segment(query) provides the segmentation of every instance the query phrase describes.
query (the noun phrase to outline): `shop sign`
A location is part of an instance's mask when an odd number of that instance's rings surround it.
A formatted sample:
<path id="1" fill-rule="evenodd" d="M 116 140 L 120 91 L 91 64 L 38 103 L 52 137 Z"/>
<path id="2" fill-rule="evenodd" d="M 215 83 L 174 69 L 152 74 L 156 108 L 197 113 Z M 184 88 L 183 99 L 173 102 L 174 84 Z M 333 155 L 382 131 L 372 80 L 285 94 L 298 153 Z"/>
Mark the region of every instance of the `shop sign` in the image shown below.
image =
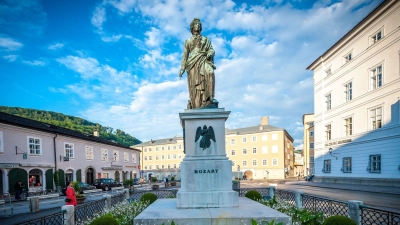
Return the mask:
<path id="1" fill-rule="evenodd" d="M 19 167 L 20 164 L 16 163 L 0 163 L 0 168 L 12 168 Z"/>

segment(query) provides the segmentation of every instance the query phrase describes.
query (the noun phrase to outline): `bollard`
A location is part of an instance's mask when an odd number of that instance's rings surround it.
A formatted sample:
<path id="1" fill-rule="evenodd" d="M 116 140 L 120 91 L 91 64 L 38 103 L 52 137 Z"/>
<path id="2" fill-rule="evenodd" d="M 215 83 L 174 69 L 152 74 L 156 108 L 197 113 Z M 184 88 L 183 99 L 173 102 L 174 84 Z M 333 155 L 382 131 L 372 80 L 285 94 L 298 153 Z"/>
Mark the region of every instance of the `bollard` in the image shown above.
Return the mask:
<path id="1" fill-rule="evenodd" d="M 128 199 L 126 200 L 130 199 L 129 189 L 124 189 L 125 195 L 125 199 Z"/>
<path id="2" fill-rule="evenodd" d="M 270 186 L 269 189 L 270 189 L 269 192 L 270 197 L 273 198 L 275 194 L 275 190 L 276 186 Z"/>
<path id="3" fill-rule="evenodd" d="M 109 211 L 110 210 L 112 205 L 111 202 L 111 198 L 112 196 L 108 194 L 106 195 L 104 195 L 106 203 L 105 201 L 105 209 L 106 207 Z"/>
<path id="4" fill-rule="evenodd" d="M 303 192 L 303 191 L 296 190 L 295 193 L 295 202 L 296 206 L 298 209 L 302 209 L 303 208 L 303 204 L 302 197 L 304 193 Z"/>
<path id="5" fill-rule="evenodd" d="M 360 206 L 364 205 L 362 201 L 353 200 L 349 200 L 348 203 L 348 214 L 351 219 L 356 222 L 357 225 L 361 225 L 361 211 Z"/>
<path id="6" fill-rule="evenodd" d="M 63 225 L 74 225 L 75 223 L 75 215 L 74 210 L 75 212 L 75 207 L 72 205 L 65 205 L 61 207 L 61 211 L 65 213 L 63 215 L 64 221 Z"/>

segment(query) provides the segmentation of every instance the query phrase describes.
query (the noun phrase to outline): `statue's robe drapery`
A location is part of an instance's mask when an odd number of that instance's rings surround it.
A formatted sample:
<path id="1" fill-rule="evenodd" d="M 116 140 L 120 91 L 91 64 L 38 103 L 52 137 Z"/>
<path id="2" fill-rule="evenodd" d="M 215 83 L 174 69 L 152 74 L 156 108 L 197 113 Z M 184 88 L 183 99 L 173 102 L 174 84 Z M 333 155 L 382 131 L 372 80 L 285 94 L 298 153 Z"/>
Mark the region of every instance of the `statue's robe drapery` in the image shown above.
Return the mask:
<path id="1" fill-rule="evenodd" d="M 215 82 L 214 71 L 215 67 L 213 63 L 214 51 L 211 44 L 210 40 L 206 37 L 199 35 L 193 35 L 190 39 L 186 40 L 182 60 L 181 68 L 185 68 L 187 72 L 188 76 L 188 86 L 190 102 L 190 108 L 202 108 L 212 103 L 214 96 L 215 86 Z M 209 58 L 206 56 L 209 55 Z"/>

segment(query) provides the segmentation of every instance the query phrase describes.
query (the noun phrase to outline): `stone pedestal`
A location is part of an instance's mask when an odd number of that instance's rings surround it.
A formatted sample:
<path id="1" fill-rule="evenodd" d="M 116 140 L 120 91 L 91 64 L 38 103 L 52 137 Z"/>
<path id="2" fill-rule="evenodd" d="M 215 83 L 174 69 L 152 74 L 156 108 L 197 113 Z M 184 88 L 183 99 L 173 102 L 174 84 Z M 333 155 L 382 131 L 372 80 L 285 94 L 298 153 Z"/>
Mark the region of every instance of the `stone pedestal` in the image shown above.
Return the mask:
<path id="1" fill-rule="evenodd" d="M 186 110 L 180 114 L 181 124 L 184 130 L 185 157 L 181 163 L 181 188 L 177 194 L 177 208 L 183 208 L 232 207 L 238 207 L 238 193 L 232 190 L 232 163 L 225 154 L 225 122 L 230 113 L 221 108 L 216 109 L 202 109 Z M 204 137 L 209 140 L 209 145 L 201 147 L 200 143 Z M 199 135 L 199 128 L 203 136 Z"/>

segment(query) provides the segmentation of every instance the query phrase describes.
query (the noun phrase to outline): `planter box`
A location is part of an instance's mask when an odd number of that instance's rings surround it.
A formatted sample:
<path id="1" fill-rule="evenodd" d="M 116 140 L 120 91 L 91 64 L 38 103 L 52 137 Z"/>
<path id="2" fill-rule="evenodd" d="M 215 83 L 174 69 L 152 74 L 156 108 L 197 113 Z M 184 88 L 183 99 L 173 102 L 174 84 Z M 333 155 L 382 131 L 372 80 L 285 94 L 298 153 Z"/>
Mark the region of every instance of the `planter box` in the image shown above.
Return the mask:
<path id="1" fill-rule="evenodd" d="M 86 198 L 87 197 L 79 197 L 81 198 L 76 198 L 77 202 L 77 204 L 81 204 L 84 203 L 84 202 Z"/>
<path id="2" fill-rule="evenodd" d="M 159 185 L 152 185 L 152 189 L 154 190 L 159 189 Z"/>

